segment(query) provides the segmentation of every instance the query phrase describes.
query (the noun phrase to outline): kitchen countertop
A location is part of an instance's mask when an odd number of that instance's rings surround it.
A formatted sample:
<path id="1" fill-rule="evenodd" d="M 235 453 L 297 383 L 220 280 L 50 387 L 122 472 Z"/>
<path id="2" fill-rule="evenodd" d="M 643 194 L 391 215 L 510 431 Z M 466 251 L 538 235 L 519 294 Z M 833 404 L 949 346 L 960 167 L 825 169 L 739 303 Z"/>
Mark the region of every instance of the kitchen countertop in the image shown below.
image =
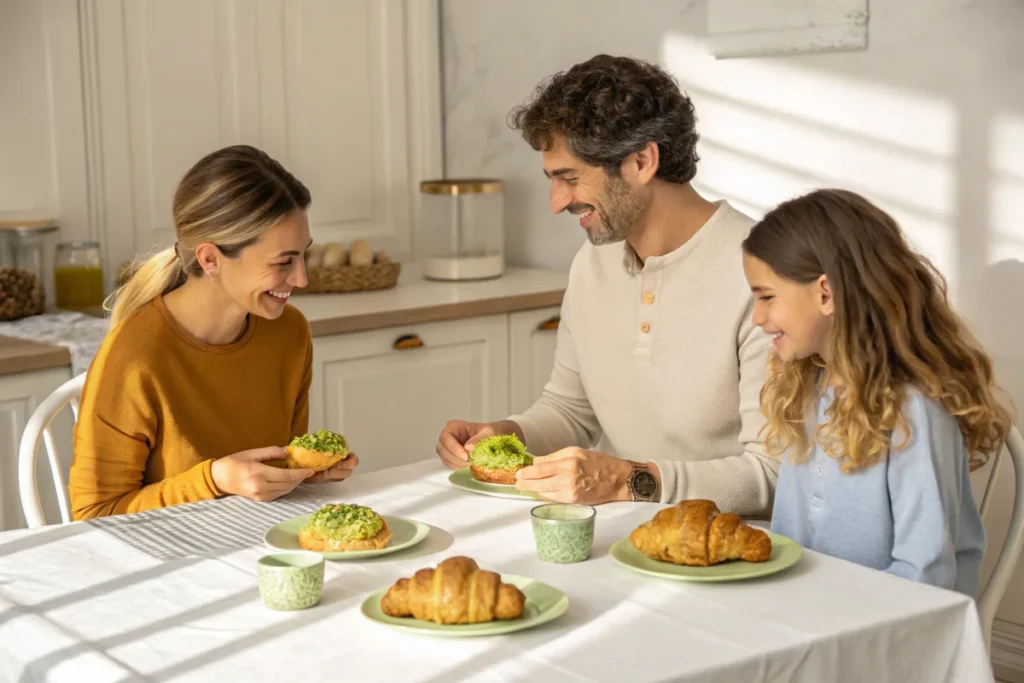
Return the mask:
<path id="1" fill-rule="evenodd" d="M 70 365 L 72 356 L 66 347 L 10 337 L 0 336 L 0 375 L 11 374 L 52 368 Z"/>
<path id="2" fill-rule="evenodd" d="M 338 294 L 294 294 L 290 301 L 309 321 L 314 337 L 414 324 L 505 313 L 540 308 L 558 306 L 561 302 L 568 279 L 567 273 L 557 271 L 509 267 L 500 278 L 479 281 L 443 282 L 424 280 L 416 263 L 403 266 L 397 287 L 386 290 Z M 0 335 L 0 376 L 17 373 L 71 365 L 71 355 L 65 346 Z"/>
<path id="3" fill-rule="evenodd" d="M 309 321 L 314 337 L 419 323 L 504 313 L 560 305 L 568 279 L 567 273 L 540 269 L 510 268 L 499 278 L 478 281 L 444 282 L 424 280 L 417 265 L 403 266 L 397 287 L 387 290 L 342 294 L 294 294 L 289 302 L 301 311 Z"/>

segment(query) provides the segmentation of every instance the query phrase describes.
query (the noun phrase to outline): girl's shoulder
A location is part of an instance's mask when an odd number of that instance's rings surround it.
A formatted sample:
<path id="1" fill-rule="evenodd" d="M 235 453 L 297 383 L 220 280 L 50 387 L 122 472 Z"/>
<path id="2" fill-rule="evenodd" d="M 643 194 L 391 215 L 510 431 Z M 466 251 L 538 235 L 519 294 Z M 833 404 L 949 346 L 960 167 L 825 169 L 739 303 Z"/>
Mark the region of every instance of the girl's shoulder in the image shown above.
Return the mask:
<path id="1" fill-rule="evenodd" d="M 939 399 L 928 396 L 917 386 L 908 386 L 903 389 L 902 415 L 910 432 L 908 440 L 902 428 L 898 427 L 894 432 L 892 442 L 894 450 L 906 440 L 906 444 L 902 450 L 922 446 L 944 444 L 952 445 L 961 443 L 964 439 L 957 420 Z"/>
<path id="2" fill-rule="evenodd" d="M 904 388 L 903 395 L 902 409 L 908 417 L 912 414 L 917 417 L 931 421 L 956 421 L 954 417 L 940 400 L 929 396 L 918 387 L 911 385 Z"/>

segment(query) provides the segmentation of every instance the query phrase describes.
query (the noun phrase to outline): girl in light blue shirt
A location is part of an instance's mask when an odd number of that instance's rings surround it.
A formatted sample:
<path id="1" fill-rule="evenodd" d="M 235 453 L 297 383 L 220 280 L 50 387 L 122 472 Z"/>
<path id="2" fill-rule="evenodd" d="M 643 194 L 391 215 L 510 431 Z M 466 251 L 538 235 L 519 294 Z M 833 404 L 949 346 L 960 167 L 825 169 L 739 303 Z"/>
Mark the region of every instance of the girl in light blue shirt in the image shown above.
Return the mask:
<path id="1" fill-rule="evenodd" d="M 894 219 L 863 197 L 844 190 L 818 190 L 779 205 L 756 224 L 743 244 L 744 270 L 755 299 L 753 322 L 773 337 L 774 347 L 761 397 L 768 451 L 782 460 L 776 491 L 771 528 L 807 548 L 918 581 L 976 596 L 986 540 L 968 474 L 1000 450 L 1011 425 L 1010 413 L 995 399 L 991 361 L 948 303 L 945 281 L 928 260 L 910 248 Z"/>

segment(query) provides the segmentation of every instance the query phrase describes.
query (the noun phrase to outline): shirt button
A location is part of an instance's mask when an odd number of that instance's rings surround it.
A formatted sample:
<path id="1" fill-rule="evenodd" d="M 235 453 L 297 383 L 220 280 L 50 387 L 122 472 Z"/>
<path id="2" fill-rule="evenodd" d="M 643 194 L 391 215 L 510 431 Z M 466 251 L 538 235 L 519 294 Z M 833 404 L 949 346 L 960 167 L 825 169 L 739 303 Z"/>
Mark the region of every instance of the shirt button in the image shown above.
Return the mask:
<path id="1" fill-rule="evenodd" d="M 652 292 L 648 292 L 643 295 L 643 300 L 645 304 L 649 305 L 653 303 L 655 298 Z"/>
<path id="2" fill-rule="evenodd" d="M 820 464 L 816 466 L 815 470 L 818 475 L 823 475 L 824 473 L 824 466 Z"/>
<path id="3" fill-rule="evenodd" d="M 642 322 L 640 328 L 643 333 L 647 333 L 650 331 L 650 327 L 649 323 L 645 322 Z"/>

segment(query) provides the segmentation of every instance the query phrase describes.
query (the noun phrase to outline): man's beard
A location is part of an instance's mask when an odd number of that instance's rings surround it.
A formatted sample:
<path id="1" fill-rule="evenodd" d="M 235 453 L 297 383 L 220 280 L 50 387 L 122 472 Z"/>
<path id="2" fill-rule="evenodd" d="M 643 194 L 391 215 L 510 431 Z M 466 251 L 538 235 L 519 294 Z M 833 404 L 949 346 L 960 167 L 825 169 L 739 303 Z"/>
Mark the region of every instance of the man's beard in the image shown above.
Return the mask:
<path id="1" fill-rule="evenodd" d="M 599 219 L 599 225 L 593 230 L 586 230 L 589 241 L 596 246 L 605 245 L 620 242 L 626 239 L 638 228 L 645 208 L 641 198 L 632 192 L 627 182 L 619 176 L 609 176 L 602 203 L 594 209 Z"/>

